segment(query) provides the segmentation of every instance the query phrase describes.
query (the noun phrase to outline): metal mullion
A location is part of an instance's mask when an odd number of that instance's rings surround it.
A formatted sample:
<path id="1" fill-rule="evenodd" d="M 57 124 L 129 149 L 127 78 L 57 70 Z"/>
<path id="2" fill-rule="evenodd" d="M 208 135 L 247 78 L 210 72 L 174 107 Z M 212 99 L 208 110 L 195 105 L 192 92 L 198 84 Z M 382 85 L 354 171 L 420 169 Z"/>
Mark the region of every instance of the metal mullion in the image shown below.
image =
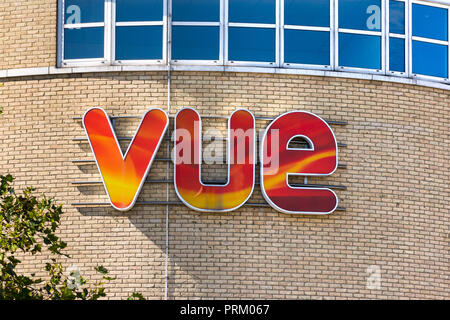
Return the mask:
<path id="1" fill-rule="evenodd" d="M 168 69 L 170 72 L 172 57 L 172 7 L 172 1 L 170 0 L 163 0 L 166 4 L 167 8 L 166 15 L 167 13 L 167 37 L 166 42 L 167 50 L 166 55 L 167 59 L 166 64 L 167 62 Z"/>
<path id="2" fill-rule="evenodd" d="M 88 28 L 105 27 L 105 22 L 89 22 L 91 23 L 86 23 L 68 24 L 64 24 L 64 29 L 75 29 Z M 106 7 L 106 3 L 105 1 L 105 5 Z M 104 18 L 105 20 L 105 17 Z"/>
<path id="3" fill-rule="evenodd" d="M 202 22 L 184 21 L 175 21 L 177 22 L 172 22 L 172 26 L 203 26 L 207 27 L 208 26 L 220 26 L 220 21 L 218 22 Z"/>
<path id="4" fill-rule="evenodd" d="M 163 0 L 163 12 L 162 23 L 163 27 L 162 30 L 163 34 L 162 39 L 163 43 L 162 44 L 162 63 L 166 65 L 168 60 L 167 54 L 168 50 L 168 0 Z"/>
<path id="5" fill-rule="evenodd" d="M 388 36 L 389 38 L 393 38 L 406 39 L 406 36 L 403 34 L 389 33 Z"/>
<path id="6" fill-rule="evenodd" d="M 330 69 L 333 70 L 335 69 L 334 52 L 334 32 L 333 34 L 334 26 L 334 0 L 330 0 L 329 2 L 330 8 L 330 16 L 329 25 L 330 49 L 330 53 L 329 57 L 330 61 Z"/>
<path id="7" fill-rule="evenodd" d="M 229 27 L 248 28 L 255 28 L 272 29 L 276 29 L 277 26 L 275 22 L 275 24 L 271 24 L 253 23 L 229 23 Z"/>
<path id="8" fill-rule="evenodd" d="M 280 48 L 279 46 L 280 54 L 280 58 L 279 56 L 280 63 L 279 67 L 283 67 L 285 64 L 285 53 L 284 55 L 285 47 L 284 41 L 285 29 L 285 21 L 284 17 L 285 13 L 284 11 L 285 4 L 285 0 L 280 0 L 280 6 L 279 4 L 280 12 L 279 14 L 280 18 L 280 29 L 279 34 L 280 38 L 279 40 Z"/>
<path id="9" fill-rule="evenodd" d="M 65 9 L 64 11 L 65 5 L 65 0 L 59 0 L 58 3 L 58 27 L 57 31 L 58 33 L 57 37 L 59 42 L 57 48 L 57 67 L 62 67 L 63 62 L 64 58 L 64 33 L 65 13 Z"/>
<path id="10" fill-rule="evenodd" d="M 104 6 L 105 13 L 104 14 L 104 54 L 105 61 L 110 65 L 112 64 L 112 51 L 113 51 L 112 47 L 113 43 L 112 34 L 112 11 L 115 6 L 115 0 L 111 1 L 105 1 Z"/>
<path id="11" fill-rule="evenodd" d="M 404 5 L 405 15 L 404 26 L 405 30 L 404 38 L 405 48 L 404 58 L 405 64 L 405 75 L 409 77 L 410 71 L 409 59 L 410 45 L 409 40 L 410 36 L 410 32 L 409 28 L 410 22 L 410 17 L 411 15 L 409 9 L 409 0 L 404 0 L 405 7 Z"/>
<path id="12" fill-rule="evenodd" d="M 293 30 L 313 31 L 322 32 L 328 32 L 332 29 L 329 27 L 316 27 L 310 26 L 292 25 L 284 25 L 284 29 Z"/>
<path id="13" fill-rule="evenodd" d="M 412 62 L 413 64 L 412 57 L 412 1 L 409 0 L 407 3 L 408 18 L 407 20 L 408 24 L 407 29 L 407 40 L 406 40 L 408 44 L 408 70 L 407 74 L 409 78 L 413 76 L 412 67 Z"/>
<path id="14" fill-rule="evenodd" d="M 385 64 L 389 63 L 389 56 L 388 58 L 389 51 L 388 53 L 389 46 L 386 42 L 386 38 L 390 39 L 389 38 L 389 37 L 385 35 L 388 34 L 389 27 L 387 23 L 387 14 L 388 10 L 386 4 L 389 0 L 381 0 L 381 6 L 382 4 L 381 13 L 382 17 L 381 18 L 381 24 L 382 22 L 381 29 L 381 69 L 382 73 L 386 75 L 387 74 L 388 66 Z"/>
<path id="15" fill-rule="evenodd" d="M 281 4 L 281 0 L 276 0 L 275 3 L 275 67 L 279 68 L 281 65 L 281 51 L 280 53 L 281 47 L 281 42 L 280 44 L 281 38 L 281 10 L 280 6 Z"/>
<path id="16" fill-rule="evenodd" d="M 224 46 L 223 50 L 224 54 L 224 60 L 223 64 L 226 65 L 229 63 L 228 53 L 229 45 L 228 47 L 229 29 L 229 1 L 227 0 L 221 0 L 224 4 L 224 14 L 223 12 L 224 20 Z"/>
<path id="17" fill-rule="evenodd" d="M 219 33 L 219 63 L 224 66 L 225 58 L 224 44 L 225 38 L 224 30 L 225 20 L 225 13 L 224 15 L 225 7 L 225 2 L 224 0 L 220 0 L 220 4 Z"/>
<path id="18" fill-rule="evenodd" d="M 414 36 L 413 35 L 412 40 L 417 41 L 423 42 L 440 45 L 445 46 L 447 46 L 449 43 L 449 41 L 439 40 L 428 38 Z"/>
<path id="19" fill-rule="evenodd" d="M 342 28 L 342 29 L 339 28 L 338 30 L 340 33 L 355 34 L 363 35 L 376 36 L 382 37 L 382 31 L 370 31 L 364 30 L 350 29 L 346 29 Z"/>
<path id="20" fill-rule="evenodd" d="M 427 0 L 429 1 L 412 0 L 413 3 L 416 3 L 420 5 L 431 6 L 439 8 L 448 9 L 448 4 L 445 4 L 439 1 Z"/>
<path id="21" fill-rule="evenodd" d="M 104 61 L 104 58 L 88 58 L 84 59 L 71 59 L 63 61 L 62 63 L 64 66 L 79 67 L 84 67 L 97 66 L 101 63 L 100 62 Z M 79 64 L 81 65 L 76 65 Z"/>
<path id="22" fill-rule="evenodd" d="M 281 45 L 280 43 L 281 39 L 280 30 L 281 30 L 280 26 L 281 22 L 281 16 L 280 18 L 281 11 L 280 7 L 281 3 L 281 0 L 276 0 L 275 15 L 275 22 L 276 28 L 275 33 L 275 66 L 280 68 L 281 64 L 281 53 L 280 55 Z"/>
<path id="23" fill-rule="evenodd" d="M 338 70 L 340 68 L 339 63 L 339 14 L 338 16 L 339 10 L 339 5 L 338 0 L 333 0 L 334 14 L 334 23 L 333 25 L 334 29 L 333 31 L 334 39 L 333 43 L 334 47 L 334 70 Z"/>
<path id="24" fill-rule="evenodd" d="M 113 0 L 112 2 L 111 15 L 111 62 L 113 65 L 116 61 L 116 7 L 116 1 L 118 0 Z"/>
<path id="25" fill-rule="evenodd" d="M 121 22 L 116 22 L 115 25 L 116 27 L 127 26 L 162 26 L 164 23 L 163 19 L 162 21 L 139 21 Z"/>
<path id="26" fill-rule="evenodd" d="M 390 0 L 387 0 L 387 3 L 385 11 L 385 18 L 384 20 L 386 21 L 385 34 L 387 35 L 385 39 L 385 55 L 386 53 L 385 62 L 385 67 L 386 69 L 385 74 L 389 73 L 387 72 L 392 72 L 390 69 Z"/>

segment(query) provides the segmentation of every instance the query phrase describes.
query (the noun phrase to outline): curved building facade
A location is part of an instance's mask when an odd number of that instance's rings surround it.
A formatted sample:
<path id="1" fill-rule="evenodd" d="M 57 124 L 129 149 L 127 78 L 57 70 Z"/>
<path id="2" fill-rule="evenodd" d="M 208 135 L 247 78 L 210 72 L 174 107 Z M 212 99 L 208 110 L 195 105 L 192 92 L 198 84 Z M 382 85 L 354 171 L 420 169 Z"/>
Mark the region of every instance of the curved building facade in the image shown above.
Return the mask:
<path id="1" fill-rule="evenodd" d="M 16 187 L 35 186 L 38 191 L 54 197 L 65 206 L 60 236 L 68 243 L 66 267 L 78 267 L 85 276 L 95 276 L 93 267 L 102 263 L 116 279 L 107 285 L 108 298 L 126 298 L 135 290 L 152 299 L 215 298 L 281 299 L 318 298 L 338 299 L 361 298 L 449 298 L 449 202 L 448 191 L 450 155 L 448 149 L 450 110 L 449 54 L 450 6 L 447 1 L 345 0 L 188 0 L 35 0 L 21 1 L 4 0 L 0 5 L 0 95 L 1 171 L 16 176 Z M 339 200 L 331 214 L 289 213 L 271 207 L 261 174 L 263 131 L 279 116 L 297 111 L 315 115 L 324 120 L 336 139 L 336 167 L 331 174 L 287 176 L 287 184 L 296 189 L 332 190 Z M 255 132 L 253 184 L 248 200 L 230 210 L 197 210 L 175 186 L 173 154 L 181 110 L 195 110 L 202 120 L 201 184 L 223 187 L 234 170 L 227 166 L 227 127 L 230 116 L 243 109 L 253 115 Z M 167 129 L 160 142 L 131 210 L 117 211 L 110 203 L 107 179 L 83 117 L 92 107 L 105 110 L 123 154 L 127 151 L 147 110 L 158 107 L 167 117 Z M 45 261 L 45 257 L 25 257 L 25 271 L 32 272 Z M 195 175 L 183 174 L 179 179 L 194 182 Z M 196 206 L 213 207 L 208 200 Z M 308 149 L 319 148 L 314 139 Z"/>

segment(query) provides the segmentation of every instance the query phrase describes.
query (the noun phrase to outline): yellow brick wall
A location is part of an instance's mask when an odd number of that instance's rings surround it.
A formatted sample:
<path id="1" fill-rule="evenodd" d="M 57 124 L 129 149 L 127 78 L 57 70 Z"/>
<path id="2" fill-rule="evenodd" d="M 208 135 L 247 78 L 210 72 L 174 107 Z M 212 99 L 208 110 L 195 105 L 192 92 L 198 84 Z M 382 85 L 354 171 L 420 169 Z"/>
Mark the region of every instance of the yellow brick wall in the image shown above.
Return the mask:
<path id="1" fill-rule="evenodd" d="M 0 0 L 0 70 L 6 69 L 44 67 L 56 65 L 57 19 L 57 0 Z"/>
<path id="2" fill-rule="evenodd" d="M 168 298 L 450 298 L 449 263 L 449 155 L 450 91 L 401 84 L 323 77 L 238 73 L 172 72 L 170 115 L 183 107 L 194 107 L 203 115 L 228 115 L 237 108 L 245 107 L 258 116 L 275 117 L 286 111 L 298 109 L 313 112 L 324 118 L 349 122 L 346 126 L 332 126 L 339 141 L 348 145 L 339 149 L 340 163 L 348 165 L 329 177 L 310 180 L 319 183 L 346 185 L 348 190 L 337 190 L 341 206 L 347 209 L 324 217 L 284 215 L 269 208 L 244 207 L 229 214 L 201 214 L 181 205 L 169 207 L 169 269 Z M 71 181 L 100 180 L 94 164 L 76 165 L 73 159 L 92 159 L 87 142 L 72 140 L 85 134 L 78 118 L 90 107 L 97 106 L 114 115 L 141 115 L 150 107 L 160 107 L 167 110 L 167 74 L 163 72 L 127 72 L 14 78 L 6 80 L 0 90 L 0 102 L 5 112 L 0 117 L 0 166 L 2 174 L 8 172 L 17 177 L 17 188 L 30 185 L 64 203 L 65 213 L 60 234 L 68 242 L 71 258 L 63 262 L 65 266 L 77 265 L 88 276 L 93 275 L 92 268 L 97 264 L 104 264 L 117 279 L 108 285 L 108 298 L 125 298 L 135 289 L 149 298 L 164 299 L 165 275 L 165 206 L 138 206 L 124 214 L 107 207 L 73 207 L 73 202 L 107 201 L 102 186 L 74 186 Z M 166 184 L 146 184 L 138 200 L 166 200 Z M 367 289 L 367 267 L 377 265 L 381 271 L 381 289 Z M 130 135 L 135 131 L 138 119 L 117 121 L 118 135 Z M 165 179 L 167 163 L 155 162 L 150 173 L 152 179 Z M 43 257 L 27 258 L 26 271 L 31 272 L 43 261 Z M 5 48 L 0 55 L 9 57 L 8 67 L 27 55 L 15 56 Z M 204 126 L 225 128 L 225 119 L 218 121 L 205 121 Z M 264 202 L 257 185 L 249 202 Z M 209 168 L 207 178 L 223 175 L 223 168 Z M 173 184 L 169 184 L 170 200 L 177 200 Z M 36 53 L 34 67 L 47 59 Z M 166 157 L 166 145 L 162 145 L 158 157 Z M 257 126 L 262 129 L 269 123 L 258 119 Z"/>

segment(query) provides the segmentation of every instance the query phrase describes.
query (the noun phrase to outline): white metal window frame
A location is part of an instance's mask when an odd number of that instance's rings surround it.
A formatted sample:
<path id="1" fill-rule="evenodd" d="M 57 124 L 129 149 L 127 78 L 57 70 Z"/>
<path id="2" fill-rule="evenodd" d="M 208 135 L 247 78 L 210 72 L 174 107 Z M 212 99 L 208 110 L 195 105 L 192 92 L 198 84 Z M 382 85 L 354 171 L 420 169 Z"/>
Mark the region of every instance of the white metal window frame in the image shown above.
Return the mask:
<path id="1" fill-rule="evenodd" d="M 409 54 L 410 48 L 408 38 L 409 40 L 410 20 L 410 12 L 408 9 L 408 0 L 392 0 L 394 1 L 400 2 L 404 3 L 404 30 L 404 34 L 392 33 L 390 31 L 390 2 L 391 0 L 387 0 L 386 7 L 386 17 L 385 15 L 386 22 L 386 45 L 385 43 L 386 51 L 385 55 L 386 57 L 385 64 L 385 68 L 387 75 L 392 75 L 400 77 L 408 77 L 410 74 L 410 69 L 408 61 Z M 404 52 L 404 72 L 390 70 L 390 38 L 403 39 L 405 51 Z"/>
<path id="2" fill-rule="evenodd" d="M 236 66 L 259 67 L 280 67 L 280 0 L 275 0 L 275 24 L 255 23 L 245 23 L 229 22 L 229 0 L 220 0 L 224 2 L 224 15 L 225 13 L 224 20 L 226 25 L 225 30 L 225 45 L 224 49 L 225 59 L 225 66 Z M 275 61 L 271 62 L 245 61 L 229 60 L 229 27 L 251 28 L 272 29 L 275 31 Z"/>
<path id="3" fill-rule="evenodd" d="M 410 71 L 409 76 L 413 78 L 418 79 L 432 81 L 443 81 L 450 84 L 450 6 L 439 3 L 435 3 L 431 1 L 410 0 L 408 4 L 409 7 L 408 10 L 410 12 L 409 35 L 408 41 L 410 50 L 409 51 L 408 62 Z M 412 42 L 414 41 L 418 41 L 426 43 L 438 44 L 440 45 L 447 46 L 447 68 L 448 66 L 447 74 L 447 78 L 443 79 L 443 78 L 425 75 L 417 74 L 413 73 L 413 57 Z M 413 36 L 412 25 L 413 27 L 412 14 L 412 10 L 413 4 L 417 4 L 422 5 L 429 6 L 446 9 L 447 11 L 447 26 L 448 30 L 447 37 L 447 41 L 437 40 L 429 38 L 425 38 L 421 37 Z"/>
<path id="4" fill-rule="evenodd" d="M 121 22 L 116 21 L 117 12 L 116 7 L 116 0 L 110 0 L 112 9 L 111 10 L 111 24 L 112 26 L 110 44 L 111 42 L 110 51 L 112 65 L 161 65 L 167 63 L 167 58 L 168 34 L 167 30 L 168 26 L 168 15 L 167 0 L 161 0 L 163 3 L 163 10 L 162 21 L 143 21 Z M 162 59 L 131 60 L 116 60 L 115 51 L 116 53 L 116 28 L 124 26 L 162 26 L 162 33 L 163 31 L 162 40 Z"/>
<path id="5" fill-rule="evenodd" d="M 334 0 L 329 0 L 330 4 L 330 13 L 329 27 L 317 27 L 297 25 L 289 25 L 285 24 L 284 18 L 285 0 L 281 0 L 280 7 L 280 18 L 282 29 L 280 33 L 280 53 L 281 67 L 288 68 L 312 69 L 319 70 L 331 70 L 335 68 L 334 53 L 334 21 L 335 17 L 334 12 Z M 285 48 L 285 43 L 284 38 L 285 30 L 292 30 L 313 31 L 328 32 L 330 39 L 330 49 L 329 53 L 330 55 L 329 59 L 330 63 L 329 65 L 301 64 L 297 63 L 289 63 L 285 62 L 285 54 L 284 56 Z"/>
<path id="6" fill-rule="evenodd" d="M 111 1 L 104 1 L 104 18 L 103 22 L 71 24 L 66 24 L 65 0 L 59 0 L 58 15 L 58 20 L 59 24 L 58 27 L 58 57 L 57 66 L 60 67 L 92 66 L 100 66 L 108 64 L 111 60 L 110 56 L 111 40 L 111 25 L 107 19 L 107 18 L 111 11 Z M 65 29 L 93 28 L 94 27 L 103 27 L 104 31 L 104 56 L 100 58 L 78 59 L 65 59 L 64 57 Z"/>
<path id="7" fill-rule="evenodd" d="M 69 67 L 122 66 L 140 66 L 149 71 L 153 67 L 160 68 L 165 66 L 176 65 L 198 70 L 221 66 L 236 67 L 242 70 L 260 67 L 333 71 L 364 74 L 379 74 L 428 81 L 450 83 L 450 79 L 441 78 L 412 73 L 412 41 L 419 41 L 446 45 L 448 49 L 448 74 L 450 78 L 450 39 L 446 41 L 415 37 L 412 36 L 412 4 L 414 3 L 448 9 L 448 34 L 450 38 L 450 2 L 448 5 L 446 0 L 397 0 L 405 3 L 405 35 L 394 34 L 389 32 L 389 0 L 381 0 L 382 6 L 382 31 L 375 31 L 344 29 L 339 29 L 339 9 L 338 0 L 330 0 L 330 27 L 284 26 L 284 0 L 276 0 L 276 24 L 246 23 L 228 23 L 229 0 L 220 0 L 220 22 L 172 22 L 171 15 L 171 6 L 172 0 L 163 0 L 163 21 L 133 22 L 116 22 L 116 0 L 105 0 L 105 17 L 104 22 L 96 23 L 85 23 L 70 25 L 65 25 L 65 0 L 58 0 L 58 26 L 57 67 Z M 171 60 L 171 35 L 172 25 L 201 26 L 220 26 L 219 60 Z M 131 60 L 115 61 L 115 30 L 116 26 L 163 25 L 163 52 L 162 59 L 154 60 Z M 284 29 L 291 29 L 321 31 L 330 31 L 330 66 L 284 63 Z M 275 30 L 275 62 L 244 61 L 229 61 L 228 56 L 228 35 L 230 27 L 268 28 Z M 383 67 L 379 70 L 339 66 L 339 33 L 346 33 L 377 36 L 381 37 L 381 61 Z M 104 57 L 92 59 L 64 59 L 64 29 L 81 27 L 104 27 Z M 405 39 L 405 72 L 389 71 L 389 41 L 390 37 Z"/>
<path id="8" fill-rule="evenodd" d="M 219 21 L 211 22 L 180 21 L 173 21 L 172 16 L 173 18 L 173 0 L 167 0 L 169 9 L 169 23 L 171 27 L 170 30 L 170 35 L 172 35 L 173 30 L 173 26 L 186 26 L 215 27 L 219 27 L 219 60 L 198 60 L 188 59 L 190 60 L 182 59 L 172 59 L 171 55 L 172 51 L 170 49 L 170 63 L 174 65 L 210 65 L 224 65 L 224 44 L 225 34 L 224 27 L 225 23 L 224 22 L 225 16 L 224 12 L 225 8 L 225 0 L 220 0 L 220 6 Z M 170 44 L 173 44 L 173 40 L 171 36 Z"/>
<path id="9" fill-rule="evenodd" d="M 335 31 L 335 38 L 334 42 L 335 46 L 334 50 L 335 58 L 335 67 L 337 71 L 352 72 L 362 73 L 377 74 L 386 74 L 386 19 L 384 18 L 386 15 L 386 4 L 387 0 L 380 0 L 381 6 L 381 31 L 372 31 L 353 29 L 339 28 L 339 0 L 334 0 L 335 4 L 335 11 L 334 13 L 335 17 L 334 21 L 335 25 L 334 29 Z M 342 34 L 352 34 L 359 35 L 378 36 L 380 39 L 381 46 L 380 59 L 380 65 L 381 69 L 373 69 L 353 67 L 341 66 L 339 63 L 339 35 Z"/>

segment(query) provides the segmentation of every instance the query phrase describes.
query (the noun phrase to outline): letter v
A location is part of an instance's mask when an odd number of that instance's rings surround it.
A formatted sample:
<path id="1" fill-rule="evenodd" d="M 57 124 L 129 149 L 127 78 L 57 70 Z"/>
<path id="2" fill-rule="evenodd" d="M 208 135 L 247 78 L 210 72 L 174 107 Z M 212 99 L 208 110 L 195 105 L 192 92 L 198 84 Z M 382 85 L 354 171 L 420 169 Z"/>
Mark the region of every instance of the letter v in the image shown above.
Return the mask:
<path id="1" fill-rule="evenodd" d="M 100 108 L 92 108 L 87 111 L 83 118 L 83 124 L 93 153 L 107 193 L 111 204 L 116 209 L 122 211 L 128 210 L 132 208 L 146 179 L 149 170 L 166 131 L 168 126 L 168 118 L 166 113 L 160 109 L 150 109 L 144 116 L 124 156 L 123 155 L 113 128 L 109 118 L 105 111 Z"/>

